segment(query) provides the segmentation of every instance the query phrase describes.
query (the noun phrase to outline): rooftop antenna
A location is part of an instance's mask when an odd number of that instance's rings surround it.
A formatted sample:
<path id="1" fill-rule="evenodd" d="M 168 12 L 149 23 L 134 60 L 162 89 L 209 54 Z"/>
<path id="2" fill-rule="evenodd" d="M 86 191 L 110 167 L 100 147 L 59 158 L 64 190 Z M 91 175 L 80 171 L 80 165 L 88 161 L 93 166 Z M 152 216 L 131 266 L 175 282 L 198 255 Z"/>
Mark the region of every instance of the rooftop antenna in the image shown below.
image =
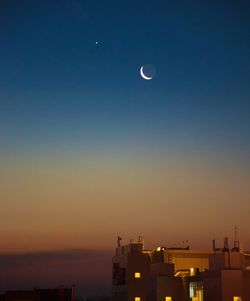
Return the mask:
<path id="1" fill-rule="evenodd" d="M 216 249 L 216 242 L 214 238 L 212 242 L 213 246 L 213 250 L 215 253 Z"/>
<path id="2" fill-rule="evenodd" d="M 119 235 L 117 239 L 118 247 L 122 246 L 121 245 L 120 241 L 122 240 L 122 239 Z"/>
<path id="3" fill-rule="evenodd" d="M 224 237 L 224 243 L 223 252 L 229 252 L 229 246 L 228 241 L 228 237 Z"/>
<path id="4" fill-rule="evenodd" d="M 238 237 L 238 228 L 239 227 L 235 226 L 235 233 L 234 246 L 232 250 L 232 251 L 237 252 L 241 251 L 240 250 L 239 241 L 237 235 Z"/>

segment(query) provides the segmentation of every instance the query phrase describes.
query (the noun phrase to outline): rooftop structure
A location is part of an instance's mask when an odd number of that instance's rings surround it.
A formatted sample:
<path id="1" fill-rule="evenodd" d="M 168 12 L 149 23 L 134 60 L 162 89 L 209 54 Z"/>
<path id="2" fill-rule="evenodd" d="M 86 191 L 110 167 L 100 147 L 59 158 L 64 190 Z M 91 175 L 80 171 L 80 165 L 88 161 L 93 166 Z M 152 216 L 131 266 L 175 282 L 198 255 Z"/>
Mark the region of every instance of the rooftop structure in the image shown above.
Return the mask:
<path id="1" fill-rule="evenodd" d="M 175 248 L 159 247 L 155 249 L 149 250 L 144 249 L 142 238 L 140 236 L 137 241 L 131 240 L 129 244 L 122 246 L 119 239 L 115 255 L 113 258 L 113 270 L 112 301 L 216 301 L 244 301 L 250 299 L 250 255 L 245 253 L 239 248 L 239 244 L 234 243 L 234 247 L 230 250 L 228 246 L 228 239 L 224 238 L 224 244 L 222 248 L 216 248 L 214 241 L 212 251 L 196 250 L 192 250 L 188 247 L 180 248 Z"/>

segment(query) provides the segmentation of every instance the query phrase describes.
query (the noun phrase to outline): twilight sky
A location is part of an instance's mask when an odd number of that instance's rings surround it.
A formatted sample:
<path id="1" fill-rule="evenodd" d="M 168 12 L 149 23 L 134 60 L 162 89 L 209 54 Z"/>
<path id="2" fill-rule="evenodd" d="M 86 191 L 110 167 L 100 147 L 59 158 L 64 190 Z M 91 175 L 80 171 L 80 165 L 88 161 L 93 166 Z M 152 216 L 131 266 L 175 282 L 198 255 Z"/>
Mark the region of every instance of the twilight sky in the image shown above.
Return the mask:
<path id="1" fill-rule="evenodd" d="M 233 239 L 234 226 L 238 224 L 240 240 L 246 249 L 250 249 L 249 223 L 250 201 L 250 1 L 201 1 L 135 0 L 131 1 L 63 0 L 5 0 L 0 2 L 0 253 L 38 252 L 79 248 L 103 251 L 114 249 L 118 233 L 125 242 L 142 234 L 147 248 L 160 244 L 171 246 L 187 239 L 194 248 L 209 248 L 213 237 L 221 241 L 224 235 Z M 153 80 L 144 81 L 138 72 L 143 64 L 153 64 L 157 72 Z"/>

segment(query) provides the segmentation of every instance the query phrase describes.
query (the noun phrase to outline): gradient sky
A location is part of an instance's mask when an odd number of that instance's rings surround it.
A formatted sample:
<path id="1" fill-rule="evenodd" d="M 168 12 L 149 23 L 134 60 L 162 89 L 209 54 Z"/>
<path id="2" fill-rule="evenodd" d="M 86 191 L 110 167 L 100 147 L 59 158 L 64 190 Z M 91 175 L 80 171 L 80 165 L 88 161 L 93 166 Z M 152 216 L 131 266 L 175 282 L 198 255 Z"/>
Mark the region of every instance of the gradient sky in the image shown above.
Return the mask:
<path id="1" fill-rule="evenodd" d="M 0 2 L 0 196 L 1 203 L 0 220 L 0 253 L 36 252 L 77 248 L 113 251 L 118 233 L 125 242 L 142 234 L 147 248 L 162 244 L 168 246 L 176 245 L 183 240 L 189 240 L 191 247 L 210 248 L 213 237 L 221 241 L 224 236 L 234 237 L 234 226 L 238 225 L 240 240 L 246 249 L 250 249 L 249 223 L 250 207 L 250 1 L 201 1 L 135 0 L 131 1 L 63 0 L 48 1 L 8 0 Z M 142 65 L 151 63 L 155 66 L 156 74 L 152 81 L 144 81 L 138 71 Z"/>

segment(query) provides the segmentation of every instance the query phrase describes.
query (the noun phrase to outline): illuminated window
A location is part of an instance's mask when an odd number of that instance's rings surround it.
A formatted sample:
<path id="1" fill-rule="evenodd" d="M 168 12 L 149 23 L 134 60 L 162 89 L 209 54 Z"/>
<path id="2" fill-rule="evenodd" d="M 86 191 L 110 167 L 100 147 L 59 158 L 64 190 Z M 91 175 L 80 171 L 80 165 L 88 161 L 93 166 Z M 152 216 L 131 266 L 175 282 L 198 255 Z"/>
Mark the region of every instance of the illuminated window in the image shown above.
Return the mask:
<path id="1" fill-rule="evenodd" d="M 172 297 L 168 296 L 166 296 L 165 299 L 165 301 L 172 301 Z"/>
<path id="2" fill-rule="evenodd" d="M 141 298 L 139 297 L 135 297 L 135 301 L 141 301 Z"/>
<path id="3" fill-rule="evenodd" d="M 196 282 L 190 282 L 189 285 L 189 296 L 192 301 L 203 301 L 203 286 L 202 282 L 198 282 L 200 281 Z"/>
<path id="4" fill-rule="evenodd" d="M 242 301 L 242 297 L 240 296 L 234 296 L 233 299 L 233 301 Z"/>
<path id="5" fill-rule="evenodd" d="M 137 278 L 141 278 L 141 273 L 139 272 L 135 272 L 135 276 L 133 277 Z"/>

